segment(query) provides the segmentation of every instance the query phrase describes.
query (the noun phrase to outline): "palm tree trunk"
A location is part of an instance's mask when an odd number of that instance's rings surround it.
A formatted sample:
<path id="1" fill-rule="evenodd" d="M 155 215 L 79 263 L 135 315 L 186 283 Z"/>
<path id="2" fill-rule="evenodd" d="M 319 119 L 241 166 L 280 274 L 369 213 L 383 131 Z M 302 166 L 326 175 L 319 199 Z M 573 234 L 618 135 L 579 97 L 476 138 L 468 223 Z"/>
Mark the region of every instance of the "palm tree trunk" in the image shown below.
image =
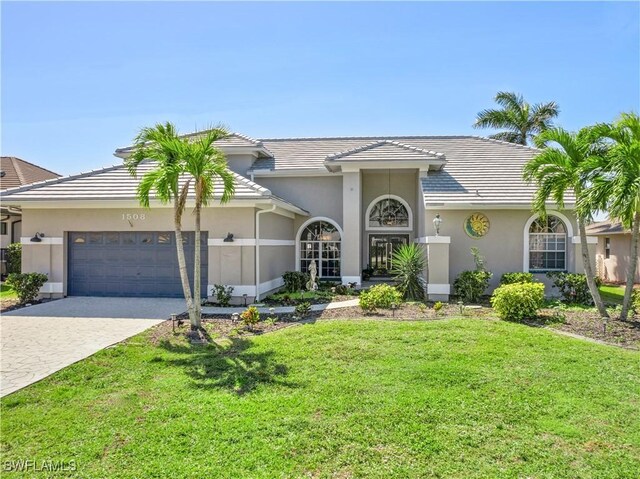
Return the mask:
<path id="1" fill-rule="evenodd" d="M 180 205 L 182 202 L 182 193 L 180 198 L 176 198 L 174 205 L 174 225 L 176 241 L 176 246 L 178 261 L 180 276 L 183 288 L 183 292 L 187 305 L 187 309 L 191 324 L 195 324 L 195 313 L 187 269 L 184 248 L 181 224 L 182 214 L 182 209 Z M 186 199 L 186 192 L 183 197 Z M 187 192 L 188 190 L 188 183 L 187 185 Z"/>
<path id="2" fill-rule="evenodd" d="M 609 318 L 609 315 L 604 305 L 598 288 L 595 281 L 587 242 L 586 227 L 583 219 L 578 218 L 578 225 L 581 244 L 581 249 L 585 273 L 588 286 L 595 305 L 599 313 L 602 318 Z"/>
<path id="3" fill-rule="evenodd" d="M 198 330 L 201 326 L 201 205 L 202 201 L 199 186 L 196 182 L 195 224 L 195 243 L 194 266 L 194 290 L 193 294 L 194 308 L 194 316 L 195 322 L 192 323 L 192 328 L 197 328 Z"/>
<path id="4" fill-rule="evenodd" d="M 631 303 L 638 258 L 638 246 L 640 227 L 640 212 L 636 211 L 633 219 L 631 243 L 630 254 L 630 259 L 627 272 L 627 279 L 620 320 L 627 321 Z"/>

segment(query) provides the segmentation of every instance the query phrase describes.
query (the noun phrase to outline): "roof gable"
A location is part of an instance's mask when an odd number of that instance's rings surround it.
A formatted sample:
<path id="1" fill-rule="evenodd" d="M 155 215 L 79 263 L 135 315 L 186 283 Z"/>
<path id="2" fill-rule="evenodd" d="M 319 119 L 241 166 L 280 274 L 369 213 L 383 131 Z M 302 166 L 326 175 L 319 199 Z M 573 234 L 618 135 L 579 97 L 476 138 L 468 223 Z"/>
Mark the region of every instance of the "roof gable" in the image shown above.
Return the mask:
<path id="1" fill-rule="evenodd" d="M 4 190 L 45 180 L 59 177 L 60 175 L 51 171 L 16 157 L 1 157 L 0 164 L 0 169 L 2 172 L 0 179 L 0 190 Z"/>

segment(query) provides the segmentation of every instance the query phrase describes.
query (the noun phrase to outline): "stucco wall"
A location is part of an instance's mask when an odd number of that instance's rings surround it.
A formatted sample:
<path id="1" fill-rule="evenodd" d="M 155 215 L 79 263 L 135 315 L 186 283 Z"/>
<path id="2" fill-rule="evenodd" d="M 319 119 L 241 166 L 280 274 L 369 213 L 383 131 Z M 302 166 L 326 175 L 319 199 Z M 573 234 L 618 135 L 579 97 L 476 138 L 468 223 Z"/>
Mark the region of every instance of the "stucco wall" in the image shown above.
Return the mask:
<path id="1" fill-rule="evenodd" d="M 321 216 L 330 218 L 343 227 L 342 176 L 336 175 L 334 176 L 304 177 L 293 178 L 289 177 L 276 178 L 272 177 L 262 177 L 254 179 L 257 183 L 271 190 L 273 194 L 277 195 L 308 211 L 311 217 Z M 294 231 L 297 232 L 300 227 L 309 217 L 297 216 L 294 222 Z"/>
<path id="2" fill-rule="evenodd" d="M 605 258 L 605 242 L 606 236 L 598 236 L 598 241 L 596 249 L 596 261 L 598 274 L 603 281 L 612 282 L 625 282 L 630 260 L 631 234 L 616 234 L 608 237 L 610 240 L 610 258 Z M 640 283 L 640 260 L 637 265 L 635 281 Z"/>
<path id="3" fill-rule="evenodd" d="M 232 155 L 226 155 L 227 162 L 229 169 L 245 177 L 248 177 L 247 172 L 255 160 L 254 156 L 249 154 L 238 155 L 237 153 Z"/>
<path id="4" fill-rule="evenodd" d="M 528 255 L 528 243 L 525 244 L 524 235 L 525 226 L 533 214 L 528 210 L 496 210 L 479 208 L 472 210 L 427 210 L 426 221 L 427 236 L 435 235 L 433 224 L 433 219 L 436 213 L 440 213 L 442 221 L 440 236 L 449 236 L 451 240 L 449 256 L 450 260 L 450 284 L 462 271 L 474 269 L 475 265 L 470 251 L 472 247 L 477 247 L 486 259 L 486 266 L 493 274 L 490 286 L 490 291 L 497 286 L 502 275 L 507 272 L 523 271 L 525 250 Z M 477 239 L 469 237 L 463 229 L 464 222 L 468 216 L 476 212 L 480 212 L 486 215 L 490 223 L 490 229 L 484 237 Z M 569 271 L 575 271 L 576 265 L 576 256 L 579 245 L 574 245 L 571 238 L 567 240 L 567 266 Z M 565 211 L 561 213 L 569 219 L 573 235 L 577 235 L 576 225 L 574 215 L 570 212 Z M 537 279 L 551 285 L 545 274 L 537 274 Z"/>

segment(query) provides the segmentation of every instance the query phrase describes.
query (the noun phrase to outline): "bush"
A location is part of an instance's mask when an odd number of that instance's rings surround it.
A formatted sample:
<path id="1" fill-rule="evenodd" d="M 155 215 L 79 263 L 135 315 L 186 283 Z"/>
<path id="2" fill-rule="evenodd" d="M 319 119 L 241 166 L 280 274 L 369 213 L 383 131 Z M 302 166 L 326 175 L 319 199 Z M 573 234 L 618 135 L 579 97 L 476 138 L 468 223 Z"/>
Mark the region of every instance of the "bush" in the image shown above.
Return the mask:
<path id="1" fill-rule="evenodd" d="M 511 272 L 509 273 L 504 273 L 500 280 L 500 285 L 513 284 L 526 283 L 530 283 L 534 282 L 534 277 L 532 273 L 518 272 Z"/>
<path id="2" fill-rule="evenodd" d="M 496 289 L 491 298 L 491 304 L 498 315 L 500 319 L 520 322 L 526 319 L 535 318 L 544 301 L 544 284 L 540 283 L 515 283 L 501 286 Z"/>
<path id="3" fill-rule="evenodd" d="M 335 286 L 334 290 L 336 294 L 341 295 L 348 295 L 352 293 L 354 291 L 347 285 L 343 285 L 342 284 Z"/>
<path id="4" fill-rule="evenodd" d="M 397 288 L 403 295 L 404 299 L 419 301 L 424 300 L 424 288 L 422 282 L 422 275 L 426 265 L 423 249 L 419 244 L 411 243 L 400 247 L 393 255 L 393 268 L 391 272 L 398 283 Z"/>
<path id="5" fill-rule="evenodd" d="M 38 273 L 10 273 L 6 281 L 6 284 L 15 290 L 20 303 L 23 304 L 34 301 L 38 296 L 40 288 L 48 281 L 48 277 L 46 274 Z"/>
<path id="6" fill-rule="evenodd" d="M 464 271 L 454 280 L 454 292 L 464 303 L 473 303 L 478 302 L 481 297 L 484 293 L 488 286 L 492 273 L 484 270 L 477 270 L 473 271 Z"/>
<path id="7" fill-rule="evenodd" d="M 216 299 L 217 303 L 224 307 L 229 306 L 232 295 L 234 288 L 231 286 L 227 286 L 215 284 L 212 292 Z"/>
<path id="8" fill-rule="evenodd" d="M 638 288 L 633 290 L 632 295 L 631 308 L 636 315 L 640 314 L 640 288 L 639 290 Z"/>
<path id="9" fill-rule="evenodd" d="M 288 292 L 297 292 L 304 289 L 306 284 L 309 280 L 309 276 L 306 272 L 292 271 L 288 271 L 283 274 L 284 285 L 284 289 Z"/>
<path id="10" fill-rule="evenodd" d="M 295 313 L 298 317 L 303 318 L 307 316 L 311 311 L 311 303 L 309 302 L 302 302 L 295 307 Z"/>
<path id="11" fill-rule="evenodd" d="M 19 243 L 13 243 L 8 245 L 6 255 L 7 253 L 7 274 L 16 273 L 21 273 L 21 263 L 22 245 Z"/>
<path id="12" fill-rule="evenodd" d="M 241 321 L 242 319 L 243 324 L 250 327 L 256 324 L 260 321 L 260 315 L 258 309 L 254 306 L 250 306 L 244 311 L 240 315 Z"/>
<path id="13" fill-rule="evenodd" d="M 372 287 L 368 290 L 361 293 L 359 299 L 359 305 L 364 311 L 371 312 L 379 308 L 385 309 L 389 309 L 393 303 L 399 305 L 403 302 L 402 293 L 392 286 L 385 284 L 380 284 Z"/>
<path id="14" fill-rule="evenodd" d="M 436 301 L 433 306 L 434 311 L 436 316 L 437 316 L 442 309 L 443 309 L 444 305 L 441 301 Z"/>
<path id="15" fill-rule="evenodd" d="M 553 285 L 558 288 L 564 301 L 570 303 L 586 305 L 593 305 L 593 299 L 589 290 L 585 274 L 558 272 L 549 272 L 546 276 L 553 280 Z M 601 280 L 596 277 L 595 279 L 597 287 L 601 285 Z"/>

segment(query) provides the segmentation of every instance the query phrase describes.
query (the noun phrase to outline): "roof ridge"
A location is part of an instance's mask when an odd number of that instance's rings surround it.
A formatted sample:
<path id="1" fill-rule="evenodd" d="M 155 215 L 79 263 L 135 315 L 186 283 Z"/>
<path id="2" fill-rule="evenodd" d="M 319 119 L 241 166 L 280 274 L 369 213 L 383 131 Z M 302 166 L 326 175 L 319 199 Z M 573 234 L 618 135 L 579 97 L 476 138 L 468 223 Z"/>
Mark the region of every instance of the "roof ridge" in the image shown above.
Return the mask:
<path id="1" fill-rule="evenodd" d="M 255 190 L 257 190 L 263 195 L 271 195 L 271 190 L 243 176 L 236 172 L 229 170 L 235 178 L 244 183 L 248 186 Z"/>
<path id="2" fill-rule="evenodd" d="M 237 132 L 229 132 L 226 138 L 234 136 L 249 142 L 257 146 L 263 147 L 262 141 Z M 179 138 L 187 138 L 202 134 L 215 129 L 213 128 L 206 129 L 178 135 Z M 120 147 L 115 149 L 115 153 L 120 152 L 128 151 L 134 148 L 134 145 L 128 145 L 130 146 Z M 221 138 L 223 141 L 225 138 Z"/>
<path id="3" fill-rule="evenodd" d="M 25 178 L 21 170 L 21 168 L 18 162 L 16 157 L 10 157 L 10 161 L 13 168 L 21 184 L 23 185 L 28 183 Z"/>
<path id="4" fill-rule="evenodd" d="M 429 150 L 427 150 L 389 139 L 381 139 L 364 145 L 325 156 L 325 160 L 333 160 L 378 147 L 385 144 L 392 145 L 397 147 L 440 158 L 445 158 L 444 154 Z"/>
<path id="5" fill-rule="evenodd" d="M 510 145 L 508 146 L 518 147 L 535 151 L 539 152 L 542 151 L 541 149 L 527 145 L 522 145 L 518 143 L 513 143 L 488 137 L 477 135 L 472 135 L 469 137 L 473 138 L 501 144 Z"/>
<path id="6" fill-rule="evenodd" d="M 322 137 L 324 136 L 310 137 L 292 137 L 270 138 L 259 138 L 260 142 L 271 141 L 294 141 L 331 140 L 380 140 L 384 139 L 388 140 L 397 139 L 438 139 L 461 138 L 474 138 L 474 135 L 380 135 L 376 136 L 330 136 Z"/>

